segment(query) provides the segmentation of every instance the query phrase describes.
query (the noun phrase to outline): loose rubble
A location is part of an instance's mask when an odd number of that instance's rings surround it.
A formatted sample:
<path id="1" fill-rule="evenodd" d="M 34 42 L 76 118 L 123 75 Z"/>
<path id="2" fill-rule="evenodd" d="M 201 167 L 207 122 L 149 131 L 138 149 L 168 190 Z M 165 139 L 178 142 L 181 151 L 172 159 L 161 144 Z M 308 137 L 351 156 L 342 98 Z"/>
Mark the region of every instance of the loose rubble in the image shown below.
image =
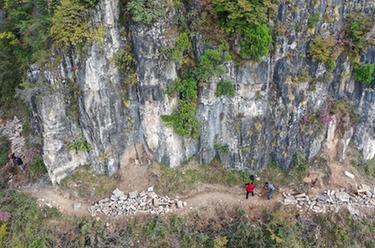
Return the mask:
<path id="1" fill-rule="evenodd" d="M 351 173 L 347 171 L 344 172 L 345 176 L 346 176 L 352 179 L 354 179 L 355 178 L 354 174 Z"/>
<path id="2" fill-rule="evenodd" d="M 106 198 L 101 200 L 88 208 L 92 216 L 103 214 L 109 216 L 127 215 L 132 214 L 141 213 L 162 214 L 170 212 L 176 209 L 182 208 L 186 206 L 186 202 L 176 199 L 171 199 L 167 196 L 158 196 L 154 191 L 152 186 L 146 190 L 148 191 L 136 192 L 130 192 L 127 194 L 116 188 L 113 192 L 110 198 Z"/>
<path id="3" fill-rule="evenodd" d="M 315 198 L 311 199 L 309 196 L 304 193 L 300 194 L 293 194 L 283 193 L 283 204 L 288 205 L 296 205 L 300 208 L 304 207 L 318 213 L 333 211 L 337 212 L 342 207 L 346 207 L 352 215 L 357 215 L 360 213 L 354 208 L 357 207 L 375 208 L 375 186 L 372 190 L 370 186 L 362 184 L 358 187 L 357 192 L 353 193 L 347 193 L 344 189 L 336 190 L 327 190 L 321 193 Z"/>

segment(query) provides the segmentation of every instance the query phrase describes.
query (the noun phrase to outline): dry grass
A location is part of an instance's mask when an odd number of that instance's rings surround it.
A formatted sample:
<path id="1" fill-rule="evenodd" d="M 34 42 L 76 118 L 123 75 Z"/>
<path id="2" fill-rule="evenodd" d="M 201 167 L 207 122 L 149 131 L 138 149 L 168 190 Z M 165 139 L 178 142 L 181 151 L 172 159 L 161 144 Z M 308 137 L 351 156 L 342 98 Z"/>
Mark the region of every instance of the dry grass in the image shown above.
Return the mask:
<path id="1" fill-rule="evenodd" d="M 68 192 L 72 194 L 77 197 L 82 198 L 87 201 L 93 201 L 98 200 L 110 194 L 116 187 L 120 179 L 118 175 L 109 176 L 96 174 L 93 169 L 87 166 L 80 167 L 70 176 L 61 181 L 60 185 L 63 190 Z"/>

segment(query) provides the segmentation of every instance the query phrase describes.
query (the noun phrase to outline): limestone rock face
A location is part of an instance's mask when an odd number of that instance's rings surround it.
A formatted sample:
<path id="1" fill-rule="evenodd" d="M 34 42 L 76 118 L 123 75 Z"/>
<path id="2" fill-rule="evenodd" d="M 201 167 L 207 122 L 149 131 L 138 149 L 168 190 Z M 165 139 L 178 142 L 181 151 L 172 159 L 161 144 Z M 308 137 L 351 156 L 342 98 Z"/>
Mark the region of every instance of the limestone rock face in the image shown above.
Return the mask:
<path id="1" fill-rule="evenodd" d="M 201 163 L 208 163 L 218 155 L 227 168 L 258 170 L 273 160 L 287 169 L 297 152 L 302 152 L 308 159 L 312 159 L 320 152 L 328 137 L 336 142 L 338 159 L 344 159 L 350 140 L 366 159 L 375 158 L 375 96 L 372 87 L 365 87 L 352 79 L 349 59 L 344 54 L 336 60 L 337 67 L 329 73 L 325 66 L 311 60 L 306 55 L 311 37 L 316 34 L 338 36 L 347 15 L 356 8 L 372 12 L 373 1 L 336 1 L 295 1 L 287 4 L 281 1 L 278 6 L 277 22 L 284 26 L 285 32 L 277 32 L 273 54 L 256 63 L 249 61 L 237 65 L 232 61 L 226 61 L 224 74 L 199 87 L 198 111 L 197 116 L 200 122 L 200 139 L 179 136 L 160 119 L 161 115 L 170 114 L 177 108 L 178 97 L 166 95 L 166 88 L 178 75 L 178 66 L 165 55 L 163 48 L 174 46 L 176 38 L 176 17 L 182 14 L 172 7 L 168 7 L 164 16 L 150 25 L 130 21 L 126 27 L 120 21 L 120 8 L 118 0 L 101 0 L 91 14 L 92 22 L 100 24 L 106 29 L 103 43 L 94 42 L 86 45 L 83 53 L 74 52 L 51 55 L 51 61 L 56 60 L 59 54 L 62 58 L 56 69 L 42 69 L 35 66 L 30 68 L 29 81 L 42 82 L 41 93 L 30 99 L 34 118 L 43 140 L 43 157 L 53 183 L 57 183 L 79 165 L 90 164 L 99 172 L 111 174 L 118 170 L 123 156 L 127 156 L 127 147 L 141 144 L 152 158 L 161 163 L 175 167 L 195 155 Z M 336 119 L 328 113 L 329 100 L 348 98 L 359 118 L 355 128 L 349 127 L 338 138 L 330 120 Z M 130 44 L 136 63 L 138 83 L 131 85 L 124 83 L 129 75 L 118 68 L 114 62 L 114 56 Z M 234 81 L 235 93 L 233 97 L 215 96 L 217 84 L 221 79 Z M 321 20 L 313 30 L 307 28 L 307 18 L 313 11 L 333 17 L 334 21 Z M 197 59 L 207 47 L 204 34 L 195 34 L 193 41 L 193 51 Z M 370 47 L 363 52 L 361 61 L 375 64 L 375 47 Z M 73 149 L 76 142 L 83 142 L 89 149 Z M 189 8 L 200 11 L 197 1 L 192 1 Z M 228 147 L 225 152 L 216 150 L 217 145 Z M 123 35 L 125 28 L 129 32 L 128 36 Z"/>

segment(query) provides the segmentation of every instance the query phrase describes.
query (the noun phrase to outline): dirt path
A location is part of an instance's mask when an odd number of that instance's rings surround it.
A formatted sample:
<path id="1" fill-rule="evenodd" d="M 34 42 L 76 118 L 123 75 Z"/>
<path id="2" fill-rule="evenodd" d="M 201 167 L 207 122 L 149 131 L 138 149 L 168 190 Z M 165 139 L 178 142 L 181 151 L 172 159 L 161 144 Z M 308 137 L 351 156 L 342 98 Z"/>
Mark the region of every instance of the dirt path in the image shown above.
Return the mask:
<path id="1" fill-rule="evenodd" d="M 215 185 L 200 185 L 193 189 L 192 192 L 180 198 L 188 204 L 181 212 L 187 212 L 199 209 L 214 209 L 219 206 L 237 207 L 235 206 L 248 207 L 255 209 L 262 207 L 273 206 L 278 201 L 279 197 L 277 194 L 272 201 L 266 200 L 257 193 L 254 197 L 250 196 L 246 201 L 244 190 L 239 188 L 232 188 Z M 64 194 L 51 186 L 46 186 L 42 188 L 26 189 L 24 191 L 31 194 L 33 197 L 37 198 L 40 205 L 56 207 L 63 213 L 72 216 L 89 216 L 90 214 L 88 210 L 89 204 L 73 199 L 69 198 L 68 194 Z"/>
<path id="2" fill-rule="evenodd" d="M 69 199 L 68 195 L 64 195 L 60 191 L 56 189 L 51 186 L 46 186 L 41 188 L 36 189 L 25 189 L 24 191 L 30 194 L 34 197 L 38 199 L 39 206 L 45 206 L 54 207 L 58 209 L 63 213 L 68 215 L 77 216 L 86 216 L 90 215 L 87 209 L 89 205 L 86 203 L 80 202 L 73 199 Z"/>

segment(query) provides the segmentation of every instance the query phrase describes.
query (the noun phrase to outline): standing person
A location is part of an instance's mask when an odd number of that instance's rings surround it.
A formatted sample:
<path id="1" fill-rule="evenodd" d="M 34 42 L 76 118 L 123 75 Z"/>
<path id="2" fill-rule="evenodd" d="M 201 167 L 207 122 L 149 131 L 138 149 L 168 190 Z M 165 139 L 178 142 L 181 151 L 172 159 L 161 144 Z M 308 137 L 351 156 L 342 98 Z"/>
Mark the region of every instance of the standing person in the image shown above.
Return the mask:
<path id="1" fill-rule="evenodd" d="M 22 171 L 24 171 L 23 164 L 23 162 L 21 158 L 14 155 L 16 154 L 12 153 L 10 156 L 10 158 L 12 161 L 14 166 L 19 166 L 17 167 L 21 168 Z"/>
<path id="2" fill-rule="evenodd" d="M 254 191 L 255 187 L 254 182 L 254 177 L 252 174 L 250 177 L 250 183 L 246 183 L 245 186 L 246 184 L 246 198 L 247 200 L 250 193 L 253 197 L 254 195 Z"/>
<path id="3" fill-rule="evenodd" d="M 272 198 L 273 192 L 275 191 L 275 187 L 272 183 L 266 182 L 265 184 L 265 188 L 267 192 L 267 196 L 268 200 L 271 200 Z"/>
<path id="4" fill-rule="evenodd" d="M 255 176 L 254 175 L 250 175 L 249 179 L 250 177 L 250 182 L 254 183 L 255 179 Z"/>

